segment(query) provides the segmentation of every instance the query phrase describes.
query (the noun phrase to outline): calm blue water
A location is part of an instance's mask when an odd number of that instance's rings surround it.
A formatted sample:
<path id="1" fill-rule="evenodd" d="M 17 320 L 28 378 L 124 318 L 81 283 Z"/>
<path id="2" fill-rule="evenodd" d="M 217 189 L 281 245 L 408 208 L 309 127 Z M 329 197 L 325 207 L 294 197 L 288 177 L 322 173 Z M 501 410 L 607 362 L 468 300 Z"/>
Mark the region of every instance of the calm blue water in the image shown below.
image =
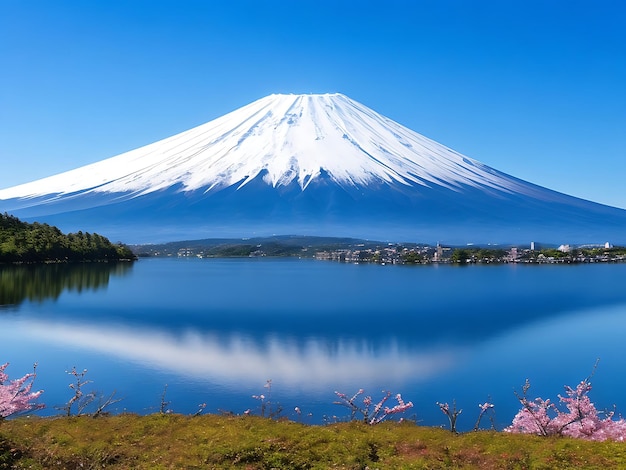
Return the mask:
<path id="1" fill-rule="evenodd" d="M 306 422 L 317 423 L 348 416 L 348 410 L 333 404 L 335 389 L 350 394 L 363 387 L 376 400 L 384 389 L 399 393 L 416 405 L 408 416 L 425 425 L 444 425 L 448 422 L 435 403 L 455 401 L 464 411 L 459 420 L 461 430 L 473 427 L 479 404 L 489 400 L 495 404 L 496 423 L 500 428 L 508 425 L 519 407 L 514 394 L 529 377 L 532 395 L 556 399 L 565 384 L 574 385 L 591 373 L 597 358 L 601 359 L 593 381 L 592 399 L 601 409 L 617 405 L 618 412 L 626 413 L 626 368 L 624 338 L 626 331 L 626 264 L 559 266 L 424 266 L 410 267 L 342 264 L 314 260 L 270 259 L 203 260 L 195 259 L 143 259 L 133 265 L 28 268 L 0 267 L 0 331 L 0 362 L 11 362 L 8 372 L 12 378 L 27 372 L 38 361 L 37 387 L 45 390 L 42 400 L 48 407 L 41 414 L 53 414 L 71 397 L 69 368 L 88 369 L 86 389 L 123 399 L 109 411 L 158 412 L 164 387 L 171 411 L 192 414 L 201 402 L 207 404 L 206 412 L 259 410 L 260 402 L 251 395 L 268 394 L 265 381 L 272 380 L 270 401 L 283 407 L 282 415 L 295 419 L 294 406 L 301 408 Z"/>

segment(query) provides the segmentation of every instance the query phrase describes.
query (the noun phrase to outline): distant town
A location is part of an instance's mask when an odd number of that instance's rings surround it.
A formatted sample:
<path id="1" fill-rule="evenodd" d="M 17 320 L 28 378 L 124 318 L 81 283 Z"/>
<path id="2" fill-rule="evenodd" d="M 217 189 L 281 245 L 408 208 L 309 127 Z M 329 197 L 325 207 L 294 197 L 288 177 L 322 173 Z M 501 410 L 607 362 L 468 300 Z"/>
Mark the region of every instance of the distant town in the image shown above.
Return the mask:
<path id="1" fill-rule="evenodd" d="M 287 236 L 252 239 L 230 240 L 202 240 L 190 242 L 175 242 L 158 245 L 140 245 L 131 247 L 139 257 L 221 258 L 288 257 L 311 258 L 319 260 L 349 263 L 373 263 L 385 265 L 448 264 L 492 264 L 501 263 L 556 264 L 623 262 L 626 258 L 626 247 L 620 247 L 610 244 L 573 246 L 565 244 L 558 246 L 544 246 L 531 242 L 525 246 L 520 245 L 516 246 L 447 246 L 439 243 L 435 245 L 407 243 L 386 243 L 352 239 L 342 239 L 311 237 L 294 237 Z"/>
<path id="2" fill-rule="evenodd" d="M 609 244 L 598 246 L 572 247 L 568 245 L 562 245 L 557 248 L 536 249 L 533 242 L 526 248 L 514 246 L 507 249 L 490 247 L 448 247 L 438 244 L 434 247 L 430 246 L 422 246 L 411 248 L 395 245 L 374 249 L 322 251 L 315 254 L 315 259 L 355 263 L 362 262 L 370 262 L 384 264 L 419 264 L 442 263 L 471 264 L 479 263 L 483 264 L 498 263 L 576 263 L 621 262 L 626 261 L 626 247 L 614 247 Z"/>

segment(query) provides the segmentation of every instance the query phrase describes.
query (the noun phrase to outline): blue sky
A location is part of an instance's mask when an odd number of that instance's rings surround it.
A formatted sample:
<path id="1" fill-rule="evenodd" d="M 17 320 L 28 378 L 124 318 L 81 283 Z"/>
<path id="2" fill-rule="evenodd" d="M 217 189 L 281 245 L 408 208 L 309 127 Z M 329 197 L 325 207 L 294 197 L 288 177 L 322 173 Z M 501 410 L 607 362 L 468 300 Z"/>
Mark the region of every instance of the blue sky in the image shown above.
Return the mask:
<path id="1" fill-rule="evenodd" d="M 509 174 L 575 196 L 626 208 L 624 180 L 626 173 L 626 3 L 621 1 L 475 0 L 296 1 L 124 0 L 91 1 L 1 0 L 0 9 L 0 188 L 5 188 L 107 158 L 194 127 L 269 94 L 341 92 L 417 132 Z"/>

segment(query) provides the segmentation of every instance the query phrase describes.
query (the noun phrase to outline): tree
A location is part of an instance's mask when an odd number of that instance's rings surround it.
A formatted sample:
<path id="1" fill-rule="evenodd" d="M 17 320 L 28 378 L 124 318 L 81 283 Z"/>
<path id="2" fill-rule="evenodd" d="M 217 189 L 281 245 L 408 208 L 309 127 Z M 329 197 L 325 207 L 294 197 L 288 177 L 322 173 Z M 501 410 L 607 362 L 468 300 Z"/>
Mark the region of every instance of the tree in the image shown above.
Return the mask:
<path id="1" fill-rule="evenodd" d="M 455 249 L 452 254 L 451 257 L 451 261 L 454 263 L 466 263 L 470 257 L 471 255 L 469 251 L 465 249 Z"/>
<path id="2" fill-rule="evenodd" d="M 98 234 L 79 231 L 65 235 L 56 227 L 36 222 L 32 223 L 27 223 L 5 213 L 0 215 L 0 263 L 23 262 L 29 263 L 51 261 L 92 261 L 130 259 L 136 258 L 129 248 L 121 244 L 113 244 L 106 238 Z"/>
<path id="3" fill-rule="evenodd" d="M 530 387 L 528 379 L 523 388 L 523 395 L 517 395 L 522 407 L 515 417 L 511 426 L 505 428 L 505 432 L 529 434 L 534 434 L 542 436 L 565 436 L 597 441 L 611 440 L 622 441 L 626 440 L 626 423 L 624 419 L 613 420 L 614 412 L 607 412 L 603 417 L 590 400 L 588 394 L 592 387 L 588 377 L 579 383 L 576 388 L 565 386 L 566 396 L 559 396 L 559 402 L 565 405 L 565 409 L 559 408 L 557 404 L 548 399 L 537 398 L 533 400 L 527 399 L 527 392 Z"/>
<path id="4" fill-rule="evenodd" d="M 43 408 L 46 405 L 35 403 L 35 401 L 44 391 L 32 392 L 32 388 L 36 374 L 36 363 L 32 373 L 27 374 L 20 378 L 9 381 L 8 375 L 4 371 L 10 364 L 6 363 L 0 366 L 0 419 L 6 418 L 12 415 Z"/>

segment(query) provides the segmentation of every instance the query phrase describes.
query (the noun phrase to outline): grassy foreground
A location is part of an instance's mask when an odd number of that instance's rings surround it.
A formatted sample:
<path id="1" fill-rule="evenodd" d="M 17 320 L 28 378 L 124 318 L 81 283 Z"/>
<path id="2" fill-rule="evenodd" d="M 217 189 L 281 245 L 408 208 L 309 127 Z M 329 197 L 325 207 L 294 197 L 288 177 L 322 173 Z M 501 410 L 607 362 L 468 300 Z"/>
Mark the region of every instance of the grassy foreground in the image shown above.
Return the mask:
<path id="1" fill-rule="evenodd" d="M 567 469 L 626 468 L 626 443 L 605 442 L 598 443 L 562 438 L 548 438 L 483 431 L 455 435 L 443 429 L 416 426 L 411 423 L 383 423 L 373 427 L 354 422 L 324 426 L 314 426 L 285 421 L 275 421 L 261 417 L 205 415 L 196 417 L 158 414 L 143 416 L 124 414 L 97 418 L 87 417 L 21 418 L 0 422 L 0 469 L 52 469 L 99 468 L 122 469 L 205 469 L 210 468 L 277 469 L 391 469 L 404 468 L 427 469 Z"/>

